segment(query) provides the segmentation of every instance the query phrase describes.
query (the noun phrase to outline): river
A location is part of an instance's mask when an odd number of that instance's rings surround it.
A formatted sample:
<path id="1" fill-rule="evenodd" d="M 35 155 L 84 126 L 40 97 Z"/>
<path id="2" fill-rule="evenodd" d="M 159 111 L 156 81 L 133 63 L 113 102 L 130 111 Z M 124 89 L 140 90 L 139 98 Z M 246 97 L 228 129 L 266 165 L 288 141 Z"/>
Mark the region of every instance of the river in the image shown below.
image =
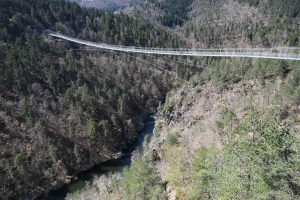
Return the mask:
<path id="1" fill-rule="evenodd" d="M 154 118 L 150 117 L 145 124 L 144 130 L 140 132 L 138 137 L 134 143 L 130 145 L 127 149 L 123 150 L 124 157 L 114 160 L 110 160 L 96 165 L 90 169 L 82 172 L 78 174 L 78 180 L 74 181 L 69 184 L 65 185 L 60 189 L 52 191 L 49 194 L 45 199 L 48 200 L 60 200 L 65 199 L 68 193 L 73 193 L 80 189 L 84 188 L 87 182 L 92 182 L 94 177 L 95 176 L 99 176 L 104 174 L 110 172 L 122 171 L 125 166 L 131 166 L 131 155 L 133 151 L 138 149 L 142 149 L 143 142 L 146 135 L 152 135 L 155 124 Z"/>

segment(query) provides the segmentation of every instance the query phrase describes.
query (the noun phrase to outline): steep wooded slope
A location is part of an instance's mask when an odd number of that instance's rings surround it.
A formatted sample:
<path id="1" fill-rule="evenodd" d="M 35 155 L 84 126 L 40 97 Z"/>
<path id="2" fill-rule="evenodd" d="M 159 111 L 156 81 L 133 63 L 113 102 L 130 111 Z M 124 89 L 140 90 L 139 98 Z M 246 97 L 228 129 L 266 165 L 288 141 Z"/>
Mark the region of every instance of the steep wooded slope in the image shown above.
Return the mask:
<path id="1" fill-rule="evenodd" d="M 79 0 L 75 1 L 77 2 L 81 5 L 83 5 L 87 7 L 92 7 L 103 10 L 107 10 L 114 11 L 119 9 L 123 9 L 127 7 L 130 7 L 136 5 L 145 1 L 146 0 L 108 0 L 110 1 L 104 0 L 94 0 L 90 1 L 84 0 Z"/>
<path id="2" fill-rule="evenodd" d="M 88 196 L 95 198 L 100 196 L 106 199 L 217 199 L 300 199 L 299 150 L 300 146 L 299 133 L 300 74 L 298 61 L 281 61 L 269 59 L 229 58 L 196 58 L 184 61 L 198 72 L 185 78 L 189 83 L 168 93 L 164 102 L 158 105 L 156 116 L 157 123 L 152 138 L 145 139 L 144 151 L 144 155 L 130 170 L 126 169 L 124 173 L 104 176 L 94 181 L 89 189 L 78 194 L 68 195 L 69 199 L 84 199 Z M 181 26 L 164 27 L 171 32 L 175 31 L 181 38 L 185 38 L 190 45 L 210 47 L 287 46 L 299 46 L 299 30 L 298 1 L 218 1 L 199 0 L 194 2 L 187 21 Z M 163 16 L 168 16 L 163 9 L 156 7 L 169 1 L 154 1 L 146 6 L 128 11 L 136 16 L 143 17 L 163 27 Z M 153 169 L 155 165 L 160 175 L 147 176 L 144 170 Z M 181 63 L 176 63 L 176 69 L 180 69 Z M 173 14 L 179 9 L 176 4 Z M 144 184 L 138 184 L 142 178 Z M 165 188 L 164 193 L 160 188 Z"/>
<path id="3" fill-rule="evenodd" d="M 219 0 L 210 1 L 206 0 L 182 1 L 176 1 L 170 4 L 168 0 L 162 1 L 152 0 L 134 9 L 130 9 L 127 12 L 132 14 L 138 18 L 144 18 L 156 23 L 164 25 L 167 29 L 172 28 L 172 32 L 177 33 L 180 38 L 185 38 L 187 42 L 192 46 L 197 47 L 253 47 L 290 46 L 297 46 L 299 43 L 300 32 L 299 28 L 300 20 L 299 1 L 295 0 L 291 1 L 273 1 L 269 0 L 265 1 L 237 0 L 227 0 L 223 1 Z M 166 10 L 164 6 L 169 6 Z"/>
<path id="4" fill-rule="evenodd" d="M 190 85 L 175 89 L 168 93 L 164 104 L 161 103 L 157 109 L 156 117 L 157 123 L 151 139 L 145 139 L 144 152 L 144 158 L 138 159 L 138 163 L 124 173 L 104 176 L 94 181 L 87 190 L 68 195 L 69 199 L 87 199 L 87 197 L 111 199 L 150 199 L 154 197 L 161 199 L 227 199 L 231 198 L 240 199 L 299 199 L 299 172 L 300 161 L 298 153 L 300 147 L 299 132 L 299 111 L 300 83 L 299 62 L 278 62 L 273 60 L 233 59 L 204 59 L 197 62 L 201 66 L 207 65 L 207 69 L 189 79 Z M 151 168 L 155 165 L 160 176 L 147 176 L 144 171 Z M 235 69 L 244 74 L 242 79 Z M 148 184 L 139 184 L 141 179 Z"/>
<path id="5" fill-rule="evenodd" d="M 33 198 L 70 181 L 77 173 L 107 159 L 111 159 L 113 154 L 126 147 L 128 143 L 134 140 L 145 116 L 170 87 L 170 82 L 164 72 L 141 61 L 147 59 L 132 55 L 111 53 L 106 51 L 90 52 L 71 51 L 82 47 L 64 41 L 46 37 L 42 34 L 45 29 L 49 29 L 84 39 L 109 43 L 140 46 L 177 46 L 180 42 L 161 29 L 156 28 L 149 23 L 135 20 L 122 14 L 116 15 L 92 9 L 82 8 L 77 4 L 62 0 L 2 0 L 0 4 L 0 76 L 0 177 L 1 181 L 0 192 L 1 199 Z M 160 68 L 167 68 L 171 67 L 167 64 Z"/>

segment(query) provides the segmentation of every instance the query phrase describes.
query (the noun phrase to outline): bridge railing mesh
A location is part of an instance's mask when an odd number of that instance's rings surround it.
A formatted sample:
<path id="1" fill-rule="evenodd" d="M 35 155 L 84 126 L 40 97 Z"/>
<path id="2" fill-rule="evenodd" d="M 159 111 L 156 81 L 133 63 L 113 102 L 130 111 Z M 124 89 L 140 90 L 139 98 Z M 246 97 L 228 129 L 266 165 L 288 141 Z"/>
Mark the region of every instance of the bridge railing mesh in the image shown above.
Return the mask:
<path id="1" fill-rule="evenodd" d="M 233 48 L 211 49 L 189 48 L 161 48 L 141 47 L 131 46 L 113 45 L 109 44 L 92 42 L 79 39 L 67 36 L 54 32 L 50 30 L 46 30 L 45 33 L 51 36 L 56 37 L 77 43 L 93 47 L 111 50 L 120 51 L 140 53 L 154 54 L 175 55 L 203 56 L 234 57 L 243 57 L 266 58 L 279 59 L 300 60 L 300 48 L 294 47 L 285 47 L 263 48 Z"/>

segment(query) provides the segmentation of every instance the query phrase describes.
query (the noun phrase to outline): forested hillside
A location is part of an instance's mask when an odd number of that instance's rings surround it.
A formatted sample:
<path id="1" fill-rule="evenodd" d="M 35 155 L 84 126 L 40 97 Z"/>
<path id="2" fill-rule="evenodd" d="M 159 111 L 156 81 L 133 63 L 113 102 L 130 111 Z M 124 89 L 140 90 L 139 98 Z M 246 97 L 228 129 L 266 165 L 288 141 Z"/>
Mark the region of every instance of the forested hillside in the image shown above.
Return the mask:
<path id="1" fill-rule="evenodd" d="M 127 8 L 141 3 L 146 1 L 144 0 L 105 0 L 74 0 L 81 5 L 88 7 L 92 7 L 103 10 L 110 11 L 114 11 Z"/>
<path id="2" fill-rule="evenodd" d="M 83 199 L 87 197 L 107 199 L 221 199 L 300 199 L 299 150 L 300 146 L 299 133 L 300 65 L 299 61 L 292 61 L 269 59 L 231 58 L 187 58 L 184 62 L 193 71 L 183 78 L 187 81 L 181 87 L 172 89 L 166 96 L 165 101 L 161 102 L 157 108 L 155 130 L 151 138 L 145 139 L 142 156 L 135 156 L 131 168 L 127 168 L 122 172 L 100 177 L 84 190 L 73 194 L 69 194 L 67 199 Z M 300 28 L 299 1 L 219 0 L 196 0 L 190 2 L 190 7 L 181 7 L 186 1 L 175 1 L 171 5 L 168 0 L 157 1 L 153 0 L 139 7 L 125 11 L 138 18 L 144 18 L 185 40 L 188 45 L 195 47 L 252 47 L 299 46 Z M 170 24 L 162 19 L 182 19 L 181 24 L 174 21 Z M 175 62 L 174 68 L 179 70 L 183 63 Z"/>
<path id="3" fill-rule="evenodd" d="M 33 199 L 76 179 L 76 175 L 98 163 L 114 158 L 116 153 L 127 147 L 137 137 L 137 132 L 143 128 L 143 121 L 149 113 L 157 111 L 157 122 L 153 137 L 145 140 L 144 156 L 136 158 L 131 167 L 125 168 L 123 173 L 102 177 L 81 194 L 69 195 L 69 198 L 138 199 L 299 199 L 300 184 L 299 135 L 300 74 L 298 61 L 239 58 L 205 58 L 162 56 L 149 56 L 91 49 L 59 39 L 50 37 L 45 34 L 48 29 L 67 35 L 91 41 L 132 46 L 155 47 L 252 47 L 299 46 L 300 28 L 299 1 L 243 0 L 150 0 L 146 3 L 117 14 L 79 6 L 77 3 L 64 0 L 0 0 L 0 177 L 1 181 L 0 192 L 1 199 Z"/>
<path id="4" fill-rule="evenodd" d="M 173 33 L 177 33 L 181 38 L 185 38 L 190 45 L 196 47 L 262 47 L 283 46 L 295 46 L 299 45 L 299 40 L 300 32 L 299 28 L 300 20 L 299 1 L 295 0 L 289 1 L 273 1 L 269 0 L 265 1 L 255 0 L 227 0 L 223 1 L 219 0 L 209 1 L 205 0 L 183 1 L 176 1 L 171 3 L 167 0 L 163 1 L 152 0 L 147 3 L 129 12 L 138 18 L 144 18 L 169 27 L 173 27 Z"/>
<path id="5" fill-rule="evenodd" d="M 165 14 L 163 16 L 159 16 L 158 15 L 157 20 L 161 22 L 163 25 L 171 27 L 177 25 L 182 26 L 185 21 L 188 20 L 188 13 L 191 9 L 190 5 L 194 1 L 192 0 L 168 0 L 162 1 L 154 0 L 150 0 L 147 2 L 154 4 L 154 6 L 164 11 Z"/>
<path id="6" fill-rule="evenodd" d="M 198 0 L 193 3 L 195 7 L 201 7 L 201 10 L 195 10 L 191 14 L 192 19 L 191 22 L 186 24 L 185 33 L 187 37 L 195 38 L 197 42 L 204 43 L 205 46 L 228 46 L 235 47 L 248 46 L 257 47 L 262 46 L 266 47 L 279 46 L 298 46 L 300 16 L 299 16 L 299 1 L 255 1 L 261 3 L 253 3 L 254 1 L 241 1 L 227 0 L 225 3 L 221 1 L 215 1 L 207 5 L 207 1 Z"/>
<path id="7" fill-rule="evenodd" d="M 162 69 L 171 70 L 170 63 L 162 64 L 159 69 L 148 65 L 154 62 L 152 58 L 148 58 L 148 63 L 138 55 L 131 55 L 101 51 L 76 51 L 82 47 L 43 35 L 44 30 L 49 29 L 65 34 L 93 41 L 117 44 L 141 46 L 176 47 L 183 43 L 163 30 L 143 21 L 137 21 L 128 16 L 122 14 L 116 15 L 94 9 L 82 8 L 77 4 L 62 0 L 1 0 L 0 5 L 0 68 L 1 72 L 0 83 L 1 102 L 0 107 L 0 177 L 1 181 L 0 192 L 1 199 L 34 198 L 52 189 L 58 188 L 64 183 L 69 183 L 77 173 L 105 160 L 111 159 L 116 152 L 126 148 L 127 144 L 134 140 L 138 132 L 142 127 L 142 121 L 164 96 L 171 86 L 177 83 Z"/>
<path id="8" fill-rule="evenodd" d="M 123 173 L 111 174 L 107 177 L 103 176 L 96 180 L 85 190 L 73 194 L 69 194 L 67 199 L 86 199 L 87 196 L 96 198 L 100 195 L 104 199 L 244 199 L 299 199 L 300 180 L 299 171 L 300 161 L 298 153 L 300 147 L 299 130 L 300 113 L 299 108 L 300 87 L 299 76 L 299 61 L 291 62 L 262 59 L 258 60 L 248 59 L 232 59 L 228 58 L 212 59 L 204 59 L 194 60 L 199 67 L 197 71 L 201 71 L 201 66 L 206 66 L 203 71 L 191 76 L 187 79 L 190 84 L 170 91 L 167 95 L 164 103 L 160 103 L 157 109 L 156 118 L 157 122 L 151 139 L 145 139 L 144 153 L 141 158 L 137 157 L 130 168 L 126 168 Z M 152 172 L 155 167 L 157 172 Z M 139 184 L 142 179 L 143 185 Z"/>

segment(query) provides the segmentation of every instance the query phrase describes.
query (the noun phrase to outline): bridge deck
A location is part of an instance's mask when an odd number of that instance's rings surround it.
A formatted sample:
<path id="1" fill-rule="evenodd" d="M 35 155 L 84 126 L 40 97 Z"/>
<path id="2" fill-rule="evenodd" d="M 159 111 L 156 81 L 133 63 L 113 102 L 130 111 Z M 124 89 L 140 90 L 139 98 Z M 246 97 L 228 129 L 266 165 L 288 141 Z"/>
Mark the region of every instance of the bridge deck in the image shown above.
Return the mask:
<path id="1" fill-rule="evenodd" d="M 179 48 L 175 49 L 171 48 L 157 48 L 141 47 L 129 46 L 113 45 L 102 43 L 97 43 L 83 40 L 71 37 L 56 33 L 52 31 L 47 31 L 47 34 L 51 36 L 67 40 L 73 42 L 93 47 L 110 50 L 118 51 L 139 53 L 150 54 L 175 55 L 198 56 L 228 57 L 239 57 L 262 58 L 276 59 L 293 60 L 300 60 L 300 48 L 288 47 L 261 48 L 237 48 L 215 49 L 199 49 L 191 48 L 193 49 L 183 48 Z"/>

